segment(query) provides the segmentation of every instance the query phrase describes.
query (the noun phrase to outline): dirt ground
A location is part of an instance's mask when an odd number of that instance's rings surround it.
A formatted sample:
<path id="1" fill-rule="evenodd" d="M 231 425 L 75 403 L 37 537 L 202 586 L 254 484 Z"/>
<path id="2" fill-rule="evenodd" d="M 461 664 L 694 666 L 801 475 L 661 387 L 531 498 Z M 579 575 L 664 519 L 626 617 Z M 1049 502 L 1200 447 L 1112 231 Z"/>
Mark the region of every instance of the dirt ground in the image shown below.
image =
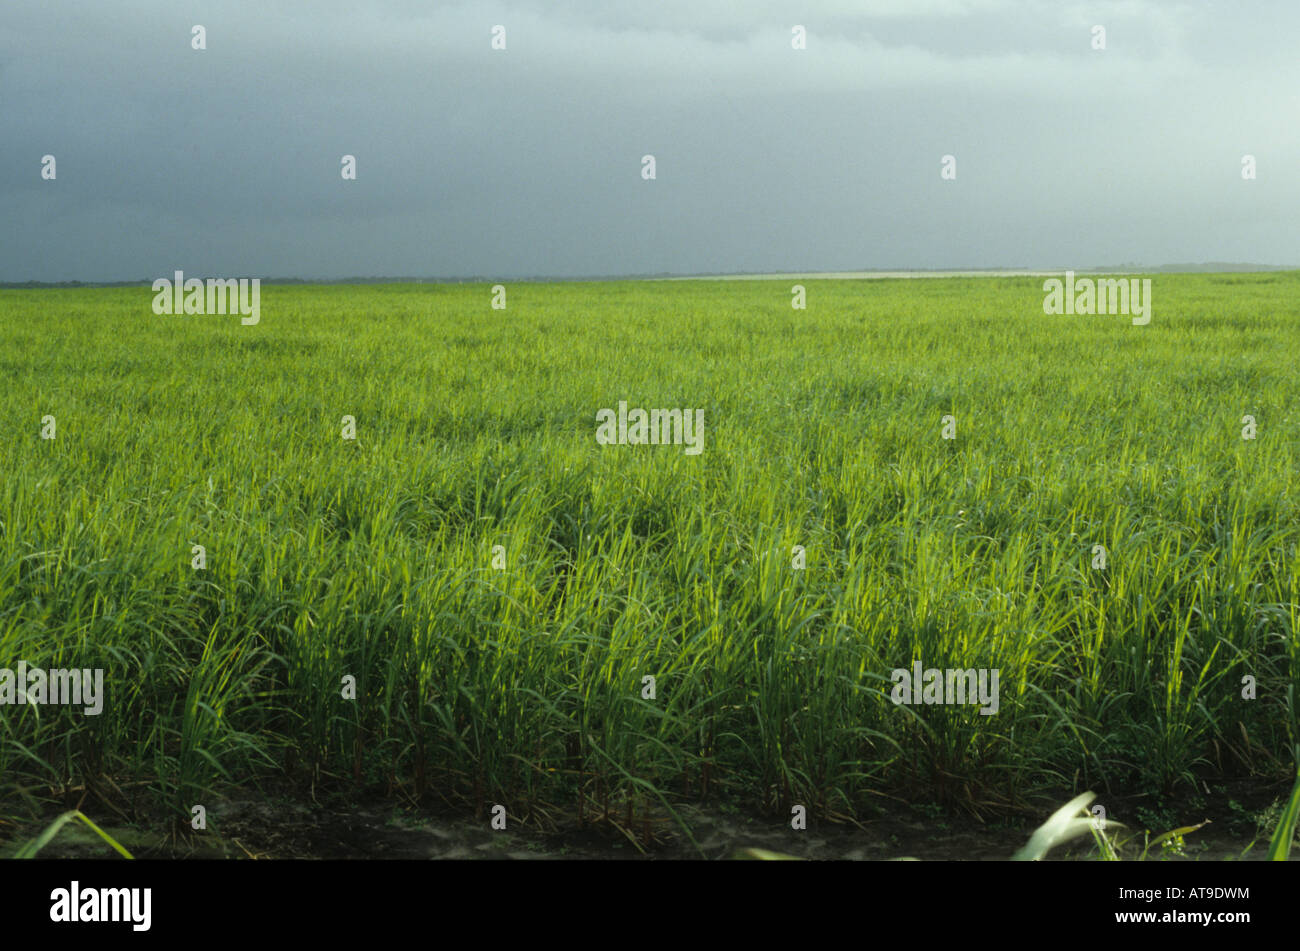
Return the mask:
<path id="1" fill-rule="evenodd" d="M 138 858 L 243 859 L 615 859 L 638 860 L 745 858 L 745 849 L 763 849 L 812 860 L 1005 860 L 1026 843 L 1033 830 L 1053 812 L 1051 806 L 992 821 L 901 807 L 855 825 L 808 816 L 807 830 L 793 831 L 788 818 L 745 815 L 716 807 L 676 806 L 678 821 L 665 812 L 648 822 L 634 821 L 636 843 L 614 823 L 583 824 L 546 815 L 508 818 L 506 830 L 493 830 L 489 816 L 441 814 L 379 802 L 325 806 L 276 797 L 251 797 L 215 802 L 208 808 L 208 830 L 176 837 L 141 831 L 139 825 L 105 823 L 105 828 Z M 1171 829 L 1213 821 L 1184 837 L 1178 848 L 1153 847 L 1146 860 L 1259 860 L 1268 848 L 1260 829 L 1286 790 L 1241 784 L 1216 787 L 1208 795 L 1161 806 L 1112 799 L 1110 831 L 1119 835 L 1124 859 L 1138 859 L 1148 827 L 1152 838 Z M 104 843 L 79 824 L 71 824 L 41 854 L 42 858 L 115 856 Z M 1053 850 L 1049 859 L 1088 860 L 1098 857 L 1090 836 Z M 4 838 L 15 842 L 36 835 L 39 825 L 5 830 Z"/>

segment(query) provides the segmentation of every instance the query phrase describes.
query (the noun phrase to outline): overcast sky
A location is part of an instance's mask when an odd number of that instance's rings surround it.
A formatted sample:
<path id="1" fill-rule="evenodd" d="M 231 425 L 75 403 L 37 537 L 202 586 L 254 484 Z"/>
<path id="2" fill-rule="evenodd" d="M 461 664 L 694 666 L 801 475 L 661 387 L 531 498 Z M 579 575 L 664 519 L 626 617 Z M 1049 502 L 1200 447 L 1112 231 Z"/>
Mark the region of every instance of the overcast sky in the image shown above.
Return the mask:
<path id="1" fill-rule="evenodd" d="M 1300 5 L 1292 2 L 1026 2 L 1022 0 L 646 0 L 549 0 L 533 3 L 321 0 L 116 0 L 105 3 L 7 2 L 0 20 L 0 281 L 154 279 L 182 269 L 190 276 L 573 276 L 888 268 L 1067 267 L 1221 261 L 1300 265 Z M 340 177 L 342 155 L 356 155 L 357 180 Z M 206 51 L 190 48 L 193 25 L 206 27 Z M 1257 180 L 1242 180 L 1244 154 L 1256 156 Z M 956 156 L 956 180 L 941 179 L 941 159 Z M 806 50 L 791 49 L 794 25 L 807 28 Z M 492 27 L 505 26 L 506 50 L 491 49 Z M 642 155 L 655 156 L 655 180 L 642 179 Z M 55 156 L 57 178 L 41 179 L 44 155 Z M 1106 50 L 1093 50 L 1093 26 L 1105 26 Z"/>

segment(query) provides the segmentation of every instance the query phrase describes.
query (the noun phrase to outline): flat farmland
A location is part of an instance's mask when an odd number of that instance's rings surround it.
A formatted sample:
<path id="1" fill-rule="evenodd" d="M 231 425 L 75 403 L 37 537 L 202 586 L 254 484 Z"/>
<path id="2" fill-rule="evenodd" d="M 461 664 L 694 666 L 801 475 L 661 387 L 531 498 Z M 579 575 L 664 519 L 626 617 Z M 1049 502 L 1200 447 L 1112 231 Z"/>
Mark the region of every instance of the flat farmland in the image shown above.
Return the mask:
<path id="1" fill-rule="evenodd" d="M 785 280 L 482 284 L 263 285 L 257 324 L 226 315 L 155 315 L 150 287 L 0 290 L 0 669 L 103 671 L 93 705 L 21 703 L 14 680 L 0 715 L 0 839 L 23 838 L 63 808 L 188 829 L 199 803 L 219 828 L 222 804 L 270 787 L 293 802 L 323 795 L 487 819 L 501 806 L 512 823 L 604 827 L 644 845 L 698 807 L 784 824 L 798 805 L 812 818 L 865 822 L 901 800 L 946 815 L 1005 816 L 1084 792 L 1173 800 L 1225 782 L 1290 787 L 1300 673 L 1297 471 L 1300 454 L 1300 272 L 1152 276 L 1151 323 L 1138 327 L 1125 315 L 1045 315 L 1043 277 L 800 281 L 803 309 Z"/>

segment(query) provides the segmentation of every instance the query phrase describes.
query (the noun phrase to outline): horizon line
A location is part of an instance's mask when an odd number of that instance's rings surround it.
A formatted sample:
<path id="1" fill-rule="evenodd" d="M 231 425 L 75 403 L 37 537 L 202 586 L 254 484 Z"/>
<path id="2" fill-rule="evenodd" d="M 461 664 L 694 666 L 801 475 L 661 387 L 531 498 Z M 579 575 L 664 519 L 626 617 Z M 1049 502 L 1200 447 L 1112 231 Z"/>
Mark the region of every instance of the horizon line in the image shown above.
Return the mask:
<path id="1" fill-rule="evenodd" d="M 495 277 L 479 275 L 457 276 L 352 276 L 340 278 L 298 277 L 260 277 L 255 280 L 268 284 L 305 284 L 322 285 L 427 283 L 432 284 L 533 283 L 690 280 L 774 280 L 792 278 L 819 279 L 905 279 L 912 276 L 949 277 L 980 276 L 1041 276 L 1067 273 L 1227 273 L 1280 272 L 1300 270 L 1300 265 L 1282 265 L 1223 262 L 1203 262 L 1194 264 L 1169 264 L 1150 266 L 1127 263 L 1121 265 L 1063 268 L 998 267 L 978 268 L 871 268 L 854 271 L 832 270 L 698 272 L 692 273 L 668 272 L 567 276 L 542 275 Z M 81 280 L 43 281 L 32 280 L 0 281 L 0 289 L 29 289 L 47 287 L 116 287 L 151 286 L 156 279 L 143 278 L 132 280 L 85 281 Z"/>

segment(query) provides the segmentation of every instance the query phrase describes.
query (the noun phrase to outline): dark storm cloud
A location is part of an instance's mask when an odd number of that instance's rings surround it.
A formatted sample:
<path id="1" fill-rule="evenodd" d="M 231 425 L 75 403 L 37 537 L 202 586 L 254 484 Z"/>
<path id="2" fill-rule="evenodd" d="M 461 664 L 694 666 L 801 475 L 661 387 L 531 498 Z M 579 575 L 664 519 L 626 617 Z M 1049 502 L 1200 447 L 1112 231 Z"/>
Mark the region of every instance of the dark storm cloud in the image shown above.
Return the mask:
<path id="1" fill-rule="evenodd" d="M 1299 261 L 1300 133 L 1295 120 L 1300 74 L 1292 48 L 1300 11 L 1284 4 L 949 2 L 582 2 L 434 5 L 423 2 L 116 3 L 105 9 L 52 0 L 6 12 L 0 48 L 0 280 L 111 280 L 186 273 L 279 275 L 574 275 L 712 271 L 991 266 L 1081 267 L 1132 261 Z M 1259 159 L 1259 180 L 1242 182 L 1239 161 L 1248 152 Z M 56 182 L 40 180 L 40 159 L 49 152 L 59 162 Z M 506 25 L 508 50 L 490 50 L 490 27 Z M 344 153 L 358 157 L 357 182 L 338 175 Z M 939 179 L 944 154 L 957 156 L 957 181 Z M 207 51 L 189 48 L 194 23 L 207 27 Z M 790 49 L 792 25 L 807 27 L 808 49 Z M 1107 50 L 1090 49 L 1092 25 L 1107 27 Z M 658 180 L 642 181 L 640 159 L 656 156 Z"/>

